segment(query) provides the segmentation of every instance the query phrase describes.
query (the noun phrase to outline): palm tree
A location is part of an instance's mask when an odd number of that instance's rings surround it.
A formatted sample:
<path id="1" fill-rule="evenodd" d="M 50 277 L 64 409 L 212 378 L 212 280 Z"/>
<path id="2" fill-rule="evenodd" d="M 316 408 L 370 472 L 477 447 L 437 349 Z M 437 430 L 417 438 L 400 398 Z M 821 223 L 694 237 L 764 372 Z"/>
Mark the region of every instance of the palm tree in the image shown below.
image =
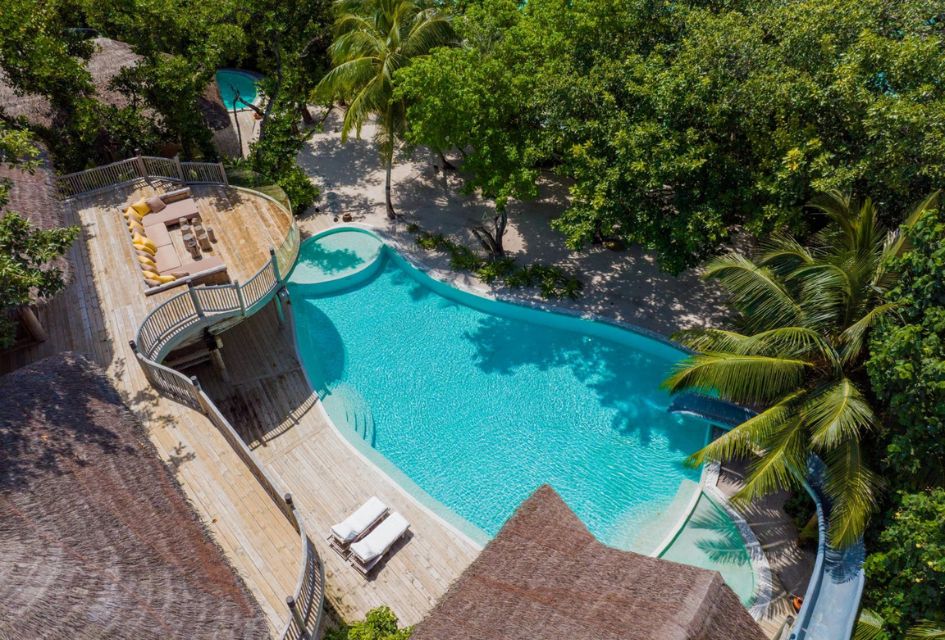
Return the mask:
<path id="1" fill-rule="evenodd" d="M 853 635 L 853 640 L 877 640 L 886 637 L 886 621 L 874 610 L 863 608 L 860 613 Z M 905 636 L 905 640 L 945 640 L 945 625 L 931 621 L 923 620 L 908 629 Z"/>
<path id="2" fill-rule="evenodd" d="M 412 59 L 428 54 L 434 47 L 452 44 L 454 36 L 448 17 L 413 0 L 340 0 L 336 4 L 338 15 L 335 24 L 336 37 L 330 48 L 333 67 L 315 89 L 316 94 L 329 98 L 341 97 L 349 103 L 342 126 L 342 141 L 346 140 L 352 128 L 360 136 L 361 127 L 372 115 L 377 117 L 378 132 L 375 139 L 386 168 L 385 196 L 388 218 L 393 219 L 395 214 L 391 199 L 391 175 L 394 153 L 398 139 L 404 130 L 406 107 L 402 100 L 395 98 L 395 71 L 410 64 Z"/>
<path id="3" fill-rule="evenodd" d="M 812 206 L 827 217 L 827 226 L 806 246 L 787 236 L 773 236 L 752 258 L 734 251 L 708 264 L 705 277 L 717 280 L 727 290 L 740 319 L 740 331 L 708 330 L 685 332 L 678 338 L 697 353 L 683 360 L 664 385 L 674 393 L 685 389 L 717 394 L 724 399 L 758 409 L 759 413 L 691 456 L 695 465 L 709 460 L 752 459 L 745 482 L 737 498 L 745 502 L 783 488 L 798 488 L 810 454 L 817 453 L 826 464 L 825 490 L 833 504 L 830 533 L 831 543 L 845 547 L 859 539 L 875 506 L 876 478 L 864 463 L 859 440 L 875 426 L 876 418 L 862 387 L 867 334 L 880 318 L 893 311 L 896 305 L 884 301 L 884 294 L 898 278 L 888 267 L 889 259 L 909 249 L 905 234 L 885 232 L 879 221 L 877 207 L 868 199 L 860 202 L 834 191 L 816 198 Z M 937 191 L 915 207 L 903 225 L 908 227 L 936 205 Z"/>

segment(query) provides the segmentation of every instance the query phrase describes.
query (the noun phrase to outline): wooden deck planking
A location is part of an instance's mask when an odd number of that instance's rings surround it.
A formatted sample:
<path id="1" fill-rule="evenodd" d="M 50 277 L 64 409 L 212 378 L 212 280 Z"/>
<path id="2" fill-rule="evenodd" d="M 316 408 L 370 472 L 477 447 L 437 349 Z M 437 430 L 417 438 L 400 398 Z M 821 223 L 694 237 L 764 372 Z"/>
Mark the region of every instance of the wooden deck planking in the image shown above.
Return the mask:
<path id="1" fill-rule="evenodd" d="M 272 474 L 289 487 L 308 527 L 318 536 L 315 542 L 326 566 L 328 596 L 343 618 L 359 618 L 372 608 L 386 603 L 406 625 L 418 622 L 480 551 L 429 513 L 360 456 L 325 421 L 296 358 L 290 326 L 279 326 L 273 305 L 222 335 L 223 354 L 230 380 L 224 383 L 208 364 L 195 367 L 193 371 L 224 411 L 242 407 L 249 415 L 235 415 L 247 433 L 257 434 L 254 450 Z M 331 525 L 343 519 L 371 495 L 376 495 L 405 516 L 411 524 L 412 537 L 399 546 L 367 581 L 328 547 L 324 539 Z M 235 395 L 241 399 L 235 406 L 230 400 Z"/>
<path id="2" fill-rule="evenodd" d="M 295 530 L 209 420 L 199 413 L 153 392 L 128 345 L 145 315 L 158 304 L 182 289 L 147 297 L 120 212 L 130 202 L 154 192 L 154 186 L 141 184 L 74 200 L 68 205 L 67 218 L 82 224 L 82 235 L 70 252 L 75 276 L 67 289 L 47 304 L 42 314 L 50 339 L 40 345 L 3 355 L 0 366 L 5 371 L 64 350 L 83 352 L 104 368 L 127 403 L 145 424 L 160 456 L 170 464 L 187 495 L 228 558 L 262 606 L 273 632 L 288 620 L 285 597 L 294 591 L 302 548 Z M 282 228 L 282 238 L 292 220 L 266 200 L 212 186 L 197 186 L 193 190 L 206 225 L 214 226 L 220 241 L 217 246 L 237 277 L 250 276 L 269 259 L 268 247 Z M 279 217 L 260 234 L 258 220 Z"/>

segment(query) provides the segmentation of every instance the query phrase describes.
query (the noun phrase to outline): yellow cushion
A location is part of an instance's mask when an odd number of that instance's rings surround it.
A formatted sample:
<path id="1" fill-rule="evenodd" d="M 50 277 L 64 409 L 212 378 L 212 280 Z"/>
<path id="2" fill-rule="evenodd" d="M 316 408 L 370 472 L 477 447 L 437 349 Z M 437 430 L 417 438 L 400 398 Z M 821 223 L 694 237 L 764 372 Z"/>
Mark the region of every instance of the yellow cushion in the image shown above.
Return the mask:
<path id="1" fill-rule="evenodd" d="M 128 207 L 124 212 L 124 216 L 125 216 L 127 220 L 133 214 L 140 217 L 140 216 L 132 207 Z"/>
<path id="2" fill-rule="evenodd" d="M 144 244 L 138 242 L 134 242 L 134 247 L 139 250 L 147 253 L 154 257 L 156 249 L 148 246 Z"/>
<path id="3" fill-rule="evenodd" d="M 153 272 L 148 271 L 144 271 L 143 274 L 146 279 L 153 280 L 158 282 L 162 284 L 172 282 L 176 280 L 176 277 L 172 275 L 160 275 Z"/>
<path id="4" fill-rule="evenodd" d="M 134 233 L 133 238 L 133 244 L 140 244 L 148 248 L 153 255 L 157 250 L 157 246 L 150 239 L 145 236 L 138 233 Z"/>
<path id="5" fill-rule="evenodd" d="M 138 254 L 137 259 L 141 265 L 145 265 L 156 268 L 156 264 L 152 258 L 139 255 Z"/>
<path id="6" fill-rule="evenodd" d="M 144 229 L 143 225 L 139 222 L 134 221 L 130 219 L 128 223 L 128 228 L 131 233 L 135 233 L 142 234 L 144 233 Z"/>
<path id="7" fill-rule="evenodd" d="M 145 199 L 141 199 L 131 205 L 131 208 L 135 210 L 138 214 L 142 216 L 146 215 L 150 212 L 150 208 Z"/>

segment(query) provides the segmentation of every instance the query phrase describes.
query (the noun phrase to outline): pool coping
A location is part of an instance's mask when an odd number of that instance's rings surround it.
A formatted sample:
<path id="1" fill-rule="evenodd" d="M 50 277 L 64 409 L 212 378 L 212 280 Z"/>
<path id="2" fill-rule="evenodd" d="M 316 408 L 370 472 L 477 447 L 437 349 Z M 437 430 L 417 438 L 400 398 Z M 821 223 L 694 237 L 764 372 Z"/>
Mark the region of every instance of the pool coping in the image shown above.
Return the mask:
<path id="1" fill-rule="evenodd" d="M 400 240 L 384 230 L 369 224 L 354 222 L 345 222 L 333 225 L 302 240 L 304 241 L 349 230 L 373 234 L 385 245 L 395 250 L 407 264 L 437 281 L 466 293 L 486 299 L 597 322 L 620 328 L 657 341 L 686 353 L 693 353 L 693 350 L 662 334 L 627 322 L 601 316 L 589 311 L 582 311 L 535 300 L 524 300 L 504 295 L 483 287 L 476 287 L 460 282 L 455 271 L 434 268 L 415 256 Z M 756 620 L 763 619 L 772 603 L 773 585 L 769 563 L 758 539 L 747 522 L 731 505 L 729 499 L 717 486 L 720 467 L 719 463 L 711 463 L 703 466 L 699 484 L 700 490 L 694 493 L 685 513 L 664 538 L 659 547 L 648 556 L 657 558 L 668 549 L 688 522 L 702 494 L 719 504 L 730 517 L 743 538 L 756 579 L 751 605 L 746 608 Z M 319 396 L 317 404 L 322 415 L 335 431 L 358 456 L 369 463 L 392 485 L 449 529 L 480 550 L 484 547 L 424 503 L 354 445 L 341 431 L 328 414 Z M 377 264 L 383 252 L 381 250 L 370 264 L 336 279 L 343 280 L 360 275 Z M 293 343 L 297 358 L 301 361 L 293 322 Z M 315 392 L 304 367 L 301 368 L 311 389 Z M 712 429 L 710 423 L 707 427 L 707 441 Z M 290 278 L 295 265 L 285 277 Z"/>
<path id="2" fill-rule="evenodd" d="M 216 84 L 218 93 L 220 94 L 221 102 L 225 111 L 229 114 L 240 113 L 253 110 L 252 108 L 245 106 L 238 109 L 228 109 L 223 101 L 222 93 L 220 93 L 220 87 L 217 81 L 216 74 L 221 71 L 244 74 L 253 78 L 255 85 L 261 79 L 265 77 L 262 73 L 236 68 L 225 67 L 214 70 L 214 84 Z M 262 101 L 262 97 L 257 88 L 256 94 L 251 104 L 257 107 L 261 106 Z"/>

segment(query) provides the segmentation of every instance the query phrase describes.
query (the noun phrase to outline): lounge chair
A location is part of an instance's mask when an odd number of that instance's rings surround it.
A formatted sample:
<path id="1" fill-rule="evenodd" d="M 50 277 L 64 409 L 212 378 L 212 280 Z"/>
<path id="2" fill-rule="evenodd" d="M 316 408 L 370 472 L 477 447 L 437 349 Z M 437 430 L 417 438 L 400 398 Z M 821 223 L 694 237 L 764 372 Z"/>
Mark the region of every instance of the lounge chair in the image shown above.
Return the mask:
<path id="1" fill-rule="evenodd" d="M 394 512 L 384 520 L 369 534 L 361 540 L 350 545 L 350 554 L 348 559 L 352 566 L 366 577 L 374 566 L 378 563 L 396 542 L 407 534 L 409 524 L 401 514 Z"/>
<path id="2" fill-rule="evenodd" d="M 384 518 L 389 512 L 388 507 L 376 497 L 372 496 L 357 510 L 340 523 L 332 526 L 328 540 L 331 547 L 343 557 L 347 557 L 350 544 L 360 539 L 370 531 L 372 527 Z"/>

